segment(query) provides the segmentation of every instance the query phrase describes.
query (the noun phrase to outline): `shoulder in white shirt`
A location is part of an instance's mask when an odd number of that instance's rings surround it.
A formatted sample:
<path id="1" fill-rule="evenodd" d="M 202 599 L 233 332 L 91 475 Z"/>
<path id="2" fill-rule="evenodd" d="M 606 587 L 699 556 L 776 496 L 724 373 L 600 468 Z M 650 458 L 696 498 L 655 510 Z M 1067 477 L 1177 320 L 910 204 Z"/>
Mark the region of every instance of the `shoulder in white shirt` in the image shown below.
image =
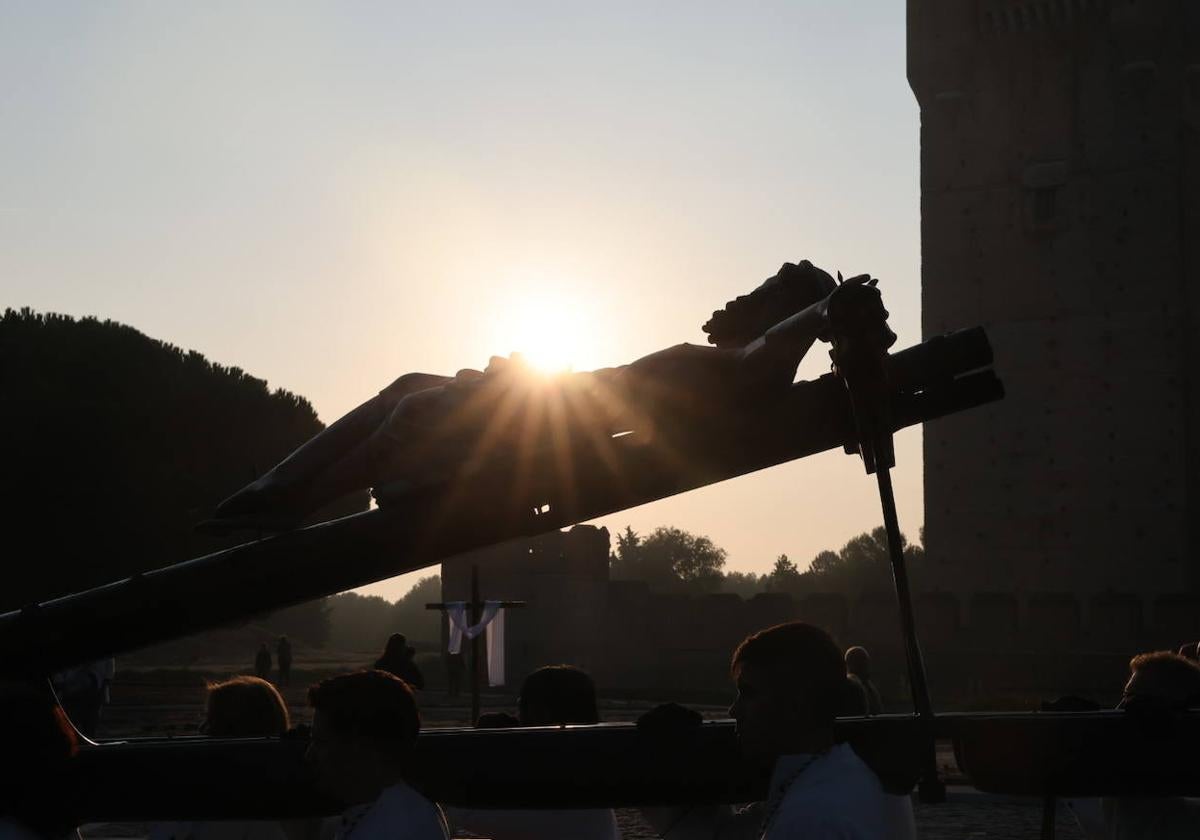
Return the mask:
<path id="1" fill-rule="evenodd" d="M 662 836 L 670 840 L 809 840 L 915 840 L 915 827 L 910 797 L 887 794 L 876 775 L 847 744 L 839 744 L 823 755 L 789 755 L 778 758 L 768 790 L 768 800 L 735 812 L 727 806 L 704 806 L 688 808 L 642 808 L 642 813 Z"/>
<path id="2" fill-rule="evenodd" d="M 804 768 L 788 787 L 781 803 L 763 834 L 766 840 L 782 840 L 786 838 L 842 838 L 858 840 L 914 840 L 915 828 L 910 797 L 887 794 L 877 776 L 847 744 L 839 744 Z M 783 756 L 777 761 L 769 790 L 773 791 L 811 757 L 807 756 Z"/>
<path id="3" fill-rule="evenodd" d="M 612 809 L 532 810 L 503 810 L 446 808 L 446 816 L 456 830 L 460 829 L 495 840 L 592 840 L 621 840 L 621 834 Z"/>
<path id="4" fill-rule="evenodd" d="M 445 821 L 439 808 L 405 783 L 399 783 L 384 790 L 374 803 L 350 809 L 341 818 L 334 835 L 335 840 L 434 840 L 447 840 Z"/>

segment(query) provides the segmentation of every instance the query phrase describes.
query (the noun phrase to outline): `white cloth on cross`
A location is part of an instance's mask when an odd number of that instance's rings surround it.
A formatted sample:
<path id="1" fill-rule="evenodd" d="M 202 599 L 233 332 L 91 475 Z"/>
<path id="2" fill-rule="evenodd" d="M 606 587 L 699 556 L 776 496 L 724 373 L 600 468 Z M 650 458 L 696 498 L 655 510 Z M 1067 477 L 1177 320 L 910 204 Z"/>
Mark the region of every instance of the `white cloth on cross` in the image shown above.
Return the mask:
<path id="1" fill-rule="evenodd" d="M 468 627 L 466 615 L 467 605 L 462 600 L 445 603 L 449 633 L 448 653 L 457 655 L 461 650 L 463 637 L 474 639 L 490 626 L 486 639 L 488 674 L 489 686 L 503 685 L 505 680 L 504 635 L 504 612 L 500 601 L 485 601 L 479 622 Z"/>
<path id="2" fill-rule="evenodd" d="M 486 648 L 489 686 L 494 687 L 505 685 L 505 612 L 504 608 L 498 608 L 487 630 L 486 641 Z"/>

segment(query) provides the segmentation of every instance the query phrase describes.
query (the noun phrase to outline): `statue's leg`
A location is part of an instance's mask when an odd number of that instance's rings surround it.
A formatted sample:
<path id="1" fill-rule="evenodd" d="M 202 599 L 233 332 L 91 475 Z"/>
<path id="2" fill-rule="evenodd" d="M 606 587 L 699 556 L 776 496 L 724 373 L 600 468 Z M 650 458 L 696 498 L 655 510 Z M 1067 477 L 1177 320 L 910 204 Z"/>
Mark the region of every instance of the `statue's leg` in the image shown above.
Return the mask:
<path id="1" fill-rule="evenodd" d="M 370 479 L 342 490 L 344 480 L 335 488 L 320 487 L 330 469 L 346 458 L 356 462 L 355 453 L 388 417 L 404 397 L 415 392 L 437 387 L 449 381 L 450 377 L 417 373 L 403 375 L 374 397 L 357 407 L 301 446 L 271 470 L 224 501 L 217 507 L 216 520 L 236 521 L 249 526 L 259 523 L 266 527 L 296 520 L 325 502 L 339 498 L 347 493 L 370 486 Z M 348 479 L 356 474 L 354 469 L 339 470 L 339 476 Z"/>
<path id="2" fill-rule="evenodd" d="M 466 395 L 462 389 L 453 389 L 438 386 L 408 394 L 393 406 L 385 418 L 375 425 L 372 432 L 342 457 L 330 464 L 312 485 L 322 492 L 321 504 L 363 488 L 402 482 L 416 486 L 431 483 L 448 476 L 462 460 L 469 440 L 476 439 L 486 426 L 482 420 L 489 415 L 476 410 L 468 413 L 480 417 L 481 423 L 472 423 L 461 413 Z"/>

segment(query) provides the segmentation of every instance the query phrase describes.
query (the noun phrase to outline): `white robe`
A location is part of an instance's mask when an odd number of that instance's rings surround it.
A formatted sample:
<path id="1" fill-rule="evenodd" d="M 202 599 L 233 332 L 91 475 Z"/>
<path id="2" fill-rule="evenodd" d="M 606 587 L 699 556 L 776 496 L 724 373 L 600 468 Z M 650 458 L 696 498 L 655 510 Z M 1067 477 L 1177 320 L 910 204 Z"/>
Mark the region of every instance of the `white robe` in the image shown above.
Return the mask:
<path id="1" fill-rule="evenodd" d="M 810 755 L 789 755 L 778 758 L 768 790 L 773 798 L 737 811 L 725 806 L 705 806 L 689 809 L 642 809 L 654 828 L 668 840 L 801 840 L 914 840 L 916 833 L 910 797 L 887 794 L 877 776 L 847 744 L 840 744 L 814 760 L 796 776 L 796 771 L 811 760 Z"/>

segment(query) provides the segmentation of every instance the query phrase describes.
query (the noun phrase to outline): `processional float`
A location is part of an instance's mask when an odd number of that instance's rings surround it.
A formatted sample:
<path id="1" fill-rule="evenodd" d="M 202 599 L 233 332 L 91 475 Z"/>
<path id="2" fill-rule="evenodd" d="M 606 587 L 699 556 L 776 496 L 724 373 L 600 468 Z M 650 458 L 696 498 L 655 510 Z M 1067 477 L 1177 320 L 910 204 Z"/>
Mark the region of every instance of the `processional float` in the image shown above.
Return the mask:
<path id="1" fill-rule="evenodd" d="M 168 640 L 431 565 L 448 556 L 559 528 L 838 447 L 861 456 L 867 472 L 876 475 L 885 518 L 915 714 L 838 720 L 839 737 L 850 740 L 893 790 L 911 790 L 919 780 L 922 797 L 936 801 L 940 791 L 933 759 L 933 737 L 953 738 L 960 765 L 980 790 L 1027 795 L 1200 794 L 1200 770 L 1192 759 L 1200 742 L 1200 718 L 1188 715 L 1148 722 L 1121 712 L 1080 714 L 934 715 L 914 624 L 890 481 L 893 432 L 1002 398 L 985 332 L 976 328 L 940 336 L 893 354 L 884 309 L 873 286 L 848 282 L 822 311 L 822 338 L 831 341 L 832 373 L 771 389 L 683 388 L 690 395 L 671 423 L 633 413 L 620 424 L 566 424 L 547 446 L 499 447 L 513 458 L 464 450 L 423 482 L 399 481 L 376 486 L 378 509 L 282 533 L 0 616 L 0 666 L 6 676 L 34 677 L 97 658 Z M 420 735 L 412 782 L 434 800 L 467 807 L 580 807 L 761 799 L 767 777 L 741 759 L 731 722 L 709 722 L 685 736 L 663 738 L 624 724 L 501 730 L 435 730 Z M 83 745 L 64 796 L 78 820 L 281 817 L 335 812 L 340 806 L 315 793 L 301 759 L 307 740 L 299 735 L 280 739 L 153 738 Z M 803 312 L 764 334 L 776 342 L 793 337 Z M 661 378 L 652 401 L 672 402 Z M 455 398 L 488 386 L 466 381 Z M 553 415 L 556 396 L 542 407 Z"/>

